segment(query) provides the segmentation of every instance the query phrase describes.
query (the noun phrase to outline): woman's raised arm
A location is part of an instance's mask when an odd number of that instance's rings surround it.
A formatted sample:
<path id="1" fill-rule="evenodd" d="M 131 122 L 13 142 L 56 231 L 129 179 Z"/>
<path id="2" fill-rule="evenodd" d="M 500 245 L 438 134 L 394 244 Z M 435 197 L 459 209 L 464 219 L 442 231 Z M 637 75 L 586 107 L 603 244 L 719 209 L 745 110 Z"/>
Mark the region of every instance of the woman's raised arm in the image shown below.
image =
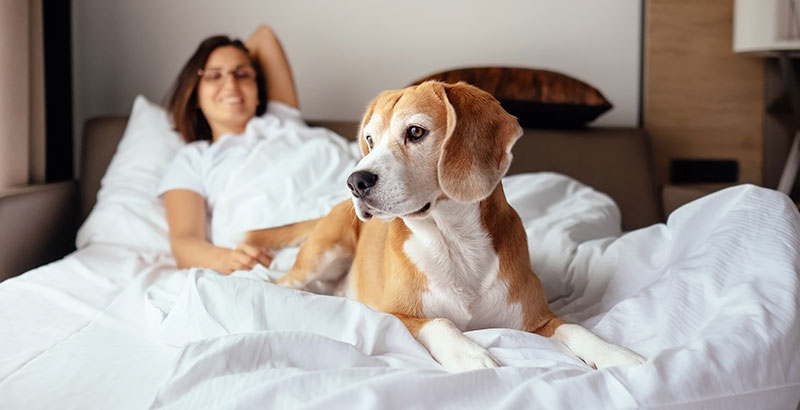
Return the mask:
<path id="1" fill-rule="evenodd" d="M 269 99 L 281 102 L 295 108 L 299 108 L 299 104 L 295 84 L 289 63 L 279 40 L 270 27 L 263 25 L 258 27 L 245 43 L 250 52 L 258 61 L 265 73 Z"/>

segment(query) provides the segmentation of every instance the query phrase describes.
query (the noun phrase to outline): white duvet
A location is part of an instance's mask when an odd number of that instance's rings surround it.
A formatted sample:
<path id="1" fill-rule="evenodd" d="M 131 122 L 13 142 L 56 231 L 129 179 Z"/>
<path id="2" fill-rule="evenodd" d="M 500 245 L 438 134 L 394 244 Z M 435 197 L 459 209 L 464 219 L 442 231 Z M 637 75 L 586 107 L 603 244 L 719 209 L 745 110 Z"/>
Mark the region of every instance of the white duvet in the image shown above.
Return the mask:
<path id="1" fill-rule="evenodd" d="M 488 329 L 466 333 L 502 361 L 503 368 L 452 374 L 445 372 L 411 336 L 397 319 L 348 299 L 289 290 L 269 283 L 288 267 L 294 254 L 287 250 L 271 267 L 225 276 L 203 269 L 177 270 L 165 246 L 163 211 L 142 201 L 136 209 L 118 204 L 99 209 L 82 230 L 80 249 L 68 257 L 0 284 L 0 408 L 18 409 L 329 408 L 517 409 L 522 408 L 795 408 L 800 400 L 800 215 L 787 197 L 774 191 L 750 186 L 734 187 L 694 201 L 671 214 L 669 222 L 622 234 L 618 209 L 608 197 L 562 175 L 543 173 L 508 177 L 504 181 L 509 200 L 525 221 L 534 268 L 541 278 L 556 313 L 648 358 L 645 364 L 593 371 L 559 344 L 536 335 L 507 329 Z M 334 193 L 310 209 L 296 206 L 293 217 L 314 213 L 341 199 Z M 313 182 L 334 184 L 341 173 L 333 168 Z M 115 216 L 117 237 L 101 222 Z M 299 190 L 305 181 L 297 179 L 287 189 Z M 296 161 L 315 161 L 308 153 Z M 147 238 L 161 238 L 148 248 Z"/>
<path id="2" fill-rule="evenodd" d="M 157 330 L 162 340 L 182 350 L 155 399 L 154 408 L 189 408 L 209 404 L 214 408 L 450 408 L 626 408 L 688 406 L 707 408 L 792 408 L 800 399 L 800 324 L 798 320 L 800 221 L 791 203 L 775 192 L 748 186 L 726 190 L 679 209 L 666 225 L 658 225 L 619 236 L 616 210 L 608 198 L 557 174 L 511 176 L 505 181 L 512 205 L 523 213 L 530 236 L 534 265 L 554 300 L 553 307 L 564 318 L 585 325 L 608 340 L 625 345 L 649 358 L 644 365 L 593 371 L 557 343 L 537 335 L 505 329 L 487 329 L 467 334 L 489 349 L 505 367 L 462 374 L 446 374 L 394 317 L 372 310 L 352 300 L 292 291 L 257 279 L 258 272 L 227 278 L 205 270 L 192 270 L 174 305 Z"/>

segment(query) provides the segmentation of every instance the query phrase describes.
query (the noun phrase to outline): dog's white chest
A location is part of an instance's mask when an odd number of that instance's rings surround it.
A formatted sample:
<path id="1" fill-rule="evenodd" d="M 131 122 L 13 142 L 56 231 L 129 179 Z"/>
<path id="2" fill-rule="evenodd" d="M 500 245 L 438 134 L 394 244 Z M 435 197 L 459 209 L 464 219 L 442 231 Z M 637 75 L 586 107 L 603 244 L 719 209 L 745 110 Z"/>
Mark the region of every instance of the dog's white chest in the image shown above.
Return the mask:
<path id="1" fill-rule="evenodd" d="M 497 280 L 499 269 L 499 260 L 491 241 L 480 220 L 480 211 L 477 204 L 457 204 L 451 201 L 439 204 L 438 212 L 429 219 L 405 221 L 414 234 L 404 243 L 404 250 L 411 260 L 428 279 L 428 290 L 422 295 L 423 309 L 426 317 L 436 317 L 447 318 L 462 330 L 492 326 L 515 327 L 513 322 L 506 319 L 509 307 L 507 303 L 508 288 L 506 284 Z"/>

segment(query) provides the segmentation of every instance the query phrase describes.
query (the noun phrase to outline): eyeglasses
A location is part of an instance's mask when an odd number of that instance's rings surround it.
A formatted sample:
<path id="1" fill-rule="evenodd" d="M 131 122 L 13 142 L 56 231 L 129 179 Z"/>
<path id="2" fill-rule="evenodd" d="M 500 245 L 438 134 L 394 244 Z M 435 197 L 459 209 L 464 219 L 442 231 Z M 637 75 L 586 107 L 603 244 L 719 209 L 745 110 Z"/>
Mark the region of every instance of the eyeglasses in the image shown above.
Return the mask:
<path id="1" fill-rule="evenodd" d="M 197 75 L 201 77 L 201 80 L 213 85 L 219 85 L 223 83 L 228 74 L 232 76 L 234 81 L 239 83 L 246 84 L 254 82 L 256 78 L 256 73 L 252 68 L 242 67 L 224 73 L 222 70 L 218 69 L 205 70 L 201 69 L 197 71 Z"/>

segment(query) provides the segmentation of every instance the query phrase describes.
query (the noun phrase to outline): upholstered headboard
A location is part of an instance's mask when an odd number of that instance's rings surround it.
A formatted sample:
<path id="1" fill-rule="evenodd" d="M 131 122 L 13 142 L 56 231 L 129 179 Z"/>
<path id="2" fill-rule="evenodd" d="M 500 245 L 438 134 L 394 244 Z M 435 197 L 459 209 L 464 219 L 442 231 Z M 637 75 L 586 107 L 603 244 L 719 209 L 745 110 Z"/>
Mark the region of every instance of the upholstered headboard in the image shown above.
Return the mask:
<path id="1" fill-rule="evenodd" d="M 578 129 L 527 129 L 513 149 L 514 158 L 509 173 L 552 171 L 568 175 L 609 195 L 615 200 L 621 209 L 623 230 L 631 230 L 659 222 L 661 213 L 654 183 L 647 136 L 642 129 L 589 127 Z M 83 137 L 80 184 L 81 216 L 85 218 L 94 205 L 100 182 L 122 136 L 127 120 L 125 116 L 94 117 L 86 122 Z M 309 121 L 310 125 L 326 127 L 352 140 L 357 132 L 357 122 L 339 121 Z"/>

